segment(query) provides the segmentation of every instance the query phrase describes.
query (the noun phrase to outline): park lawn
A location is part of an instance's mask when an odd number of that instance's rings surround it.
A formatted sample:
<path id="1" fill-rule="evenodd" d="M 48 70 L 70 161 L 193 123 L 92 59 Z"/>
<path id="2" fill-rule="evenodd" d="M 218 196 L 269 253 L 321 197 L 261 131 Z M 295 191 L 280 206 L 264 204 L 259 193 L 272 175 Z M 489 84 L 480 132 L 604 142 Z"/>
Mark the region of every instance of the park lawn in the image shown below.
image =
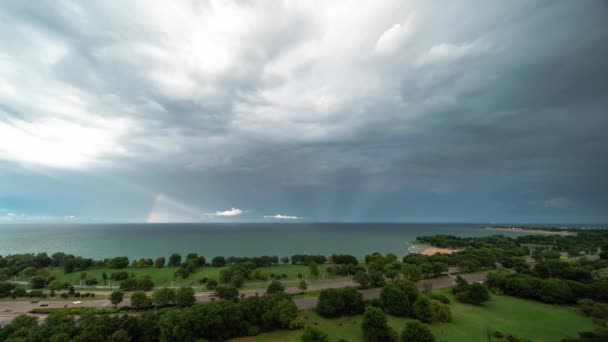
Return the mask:
<path id="1" fill-rule="evenodd" d="M 137 276 L 142 275 L 149 275 L 156 287 L 171 286 L 172 282 L 174 286 L 192 286 L 190 285 L 200 286 L 199 280 L 204 277 L 217 279 L 221 268 L 211 267 L 206 267 L 200 268 L 187 279 L 183 279 L 173 276 L 178 267 L 167 267 L 159 268 L 149 267 L 141 268 L 129 267 L 124 269 L 100 268 L 92 268 L 82 271 L 78 271 L 67 274 L 61 268 L 57 268 L 51 271 L 51 275 L 55 276 L 58 281 L 70 283 L 76 285 L 80 284 L 80 275 L 83 271 L 87 274 L 86 279 L 94 278 L 98 280 L 99 285 L 103 285 L 102 274 L 104 271 L 109 278 L 112 273 L 125 272 L 132 273 Z M 112 285 L 117 285 L 119 282 L 112 281 Z"/>
<path id="2" fill-rule="evenodd" d="M 132 273 L 137 276 L 142 275 L 149 275 L 156 287 L 171 286 L 186 286 L 201 287 L 199 280 L 205 277 L 218 280 L 219 276 L 219 272 L 226 267 L 202 267 L 185 279 L 173 276 L 178 267 L 165 267 L 161 268 L 147 267 L 142 268 L 134 267 L 129 267 L 124 269 L 100 268 L 92 268 L 67 274 L 61 268 L 57 268 L 50 270 L 51 275 L 55 276 L 58 281 L 70 283 L 76 285 L 80 284 L 80 276 L 82 272 L 86 272 L 86 279 L 94 278 L 98 280 L 99 285 L 103 285 L 102 274 L 104 271 L 109 278 L 112 273 L 125 272 Z M 285 264 L 259 268 L 259 269 L 269 274 L 281 275 L 285 273 L 286 277 L 282 279 L 286 286 L 297 286 L 298 283 L 297 278 L 298 274 L 302 274 L 305 278 L 309 278 L 309 270 L 308 266 L 302 265 L 296 265 Z M 250 285 L 246 285 L 243 289 L 251 289 L 266 288 L 267 282 L 256 280 L 250 280 Z M 326 274 L 326 270 L 329 265 L 320 265 L 319 269 L 322 275 Z M 323 282 L 322 276 L 318 280 L 311 280 L 307 282 L 310 284 Z M 343 280 L 343 277 L 332 278 L 325 276 L 326 280 L 330 279 Z M 112 285 L 117 285 L 119 282 L 112 281 Z M 95 288 L 87 288 L 87 290 L 95 291 Z M 103 290 L 103 288 L 99 288 L 96 290 Z"/>
<path id="3" fill-rule="evenodd" d="M 593 321 L 580 314 L 572 307 L 551 305 L 508 296 L 492 296 L 492 300 L 481 307 L 464 304 L 456 302 L 448 289 L 439 289 L 433 291 L 447 296 L 453 301 L 450 305 L 454 319 L 452 323 L 435 324 L 429 325 L 435 336 L 437 341 L 452 341 L 456 342 L 475 341 L 488 341 L 487 334 L 487 328 L 499 331 L 505 334 L 512 333 L 529 340 L 542 342 L 559 341 L 566 337 L 575 337 L 581 331 L 594 331 L 597 326 Z M 332 342 L 341 338 L 351 342 L 363 341 L 361 326 L 362 316 L 344 317 L 336 319 L 324 319 L 311 310 L 301 311 L 309 323 L 328 333 Z M 279 331 L 234 340 L 241 342 L 298 341 L 302 331 Z M 400 333 L 409 319 L 388 316 L 389 324 Z M 499 341 L 497 338 L 491 341 Z"/>

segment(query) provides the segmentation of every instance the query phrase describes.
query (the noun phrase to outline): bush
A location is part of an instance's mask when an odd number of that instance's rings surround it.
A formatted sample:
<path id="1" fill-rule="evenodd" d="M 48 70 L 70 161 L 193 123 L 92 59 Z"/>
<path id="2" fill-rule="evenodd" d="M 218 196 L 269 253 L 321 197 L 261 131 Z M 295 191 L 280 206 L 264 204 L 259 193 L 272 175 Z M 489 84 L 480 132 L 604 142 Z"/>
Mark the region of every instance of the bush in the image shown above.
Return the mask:
<path id="1" fill-rule="evenodd" d="M 365 340 L 369 342 L 382 342 L 397 341 L 397 335 L 392 328 L 389 327 L 386 316 L 382 310 L 372 307 L 367 307 L 363 316 L 361 326 Z"/>
<path id="2" fill-rule="evenodd" d="M 445 304 L 450 304 L 450 301 L 446 296 L 442 295 L 434 294 L 430 294 L 430 299 L 436 300 L 441 302 Z"/>
<path id="3" fill-rule="evenodd" d="M 355 288 L 344 288 L 342 289 L 326 289 L 321 291 L 316 309 L 321 316 L 329 318 L 350 315 L 356 315 L 361 313 L 364 311 L 364 307 L 362 295 Z"/>
<path id="4" fill-rule="evenodd" d="M 128 272 L 123 271 L 121 272 L 113 273 L 110 275 L 110 279 L 119 281 L 128 279 L 130 276 Z"/>
<path id="5" fill-rule="evenodd" d="M 397 316 L 413 316 L 412 306 L 418 297 L 419 292 L 415 284 L 409 281 L 395 281 L 384 286 L 380 296 L 383 306 L 388 313 Z"/>
<path id="6" fill-rule="evenodd" d="M 448 305 L 439 301 L 435 300 L 431 300 L 432 308 L 432 321 L 435 322 L 451 322 L 452 320 L 452 316 L 451 311 Z"/>
<path id="7" fill-rule="evenodd" d="M 266 294 L 270 294 L 268 295 L 279 293 L 284 293 L 285 288 L 284 287 L 281 282 L 274 280 L 268 285 L 266 292 Z"/>
<path id="8" fill-rule="evenodd" d="M 12 296 L 13 298 L 18 297 L 24 297 L 28 294 L 27 293 L 26 289 L 22 288 L 15 288 L 12 292 Z"/>
<path id="9" fill-rule="evenodd" d="M 413 321 L 407 323 L 405 328 L 402 333 L 401 337 L 401 341 L 406 342 L 434 342 L 435 338 L 429 328 L 423 324 L 417 321 Z"/>
<path id="10" fill-rule="evenodd" d="M 213 279 L 209 279 L 207 282 L 206 287 L 209 290 L 215 290 L 218 284 L 217 280 Z"/>
<path id="11" fill-rule="evenodd" d="M 31 278 L 30 283 L 33 289 L 40 289 L 45 287 L 46 283 L 46 279 L 42 277 L 38 276 L 35 276 Z"/>
<path id="12" fill-rule="evenodd" d="M 166 306 L 174 303 L 175 301 L 176 294 L 174 289 L 168 288 L 162 288 L 154 291 L 152 296 L 152 300 L 156 305 L 161 306 Z"/>
<path id="13" fill-rule="evenodd" d="M 215 290 L 215 294 L 218 298 L 230 301 L 237 301 L 239 297 L 239 294 L 238 289 L 232 286 L 218 286 Z"/>
<path id="14" fill-rule="evenodd" d="M 431 302 L 427 297 L 423 296 L 419 296 L 417 300 L 413 303 L 413 313 L 415 318 L 425 323 L 430 323 L 433 319 L 433 308 Z"/>
<path id="15" fill-rule="evenodd" d="M 194 290 L 190 287 L 181 287 L 176 291 L 175 300 L 177 306 L 180 307 L 185 307 L 192 306 L 196 301 L 194 293 Z"/>
<path id="16" fill-rule="evenodd" d="M 487 287 L 482 284 L 478 283 L 469 284 L 468 282 L 459 276 L 457 278 L 457 285 L 451 289 L 454 294 L 457 300 L 461 302 L 476 305 L 480 305 L 490 299 L 490 295 Z"/>
<path id="17" fill-rule="evenodd" d="M 310 327 L 306 327 L 301 337 L 301 341 L 304 342 L 329 342 L 330 340 L 328 335 L 324 332 L 316 328 L 312 327 L 308 326 Z"/>
<path id="18" fill-rule="evenodd" d="M 91 279 L 86 279 L 85 284 L 88 286 L 97 285 L 98 283 L 97 279 L 93 278 Z"/>
<path id="19" fill-rule="evenodd" d="M 145 292 L 141 291 L 136 291 L 138 292 L 134 292 L 131 296 L 131 306 L 138 309 L 139 309 L 151 306 L 151 301 L 149 297 L 147 296 Z"/>

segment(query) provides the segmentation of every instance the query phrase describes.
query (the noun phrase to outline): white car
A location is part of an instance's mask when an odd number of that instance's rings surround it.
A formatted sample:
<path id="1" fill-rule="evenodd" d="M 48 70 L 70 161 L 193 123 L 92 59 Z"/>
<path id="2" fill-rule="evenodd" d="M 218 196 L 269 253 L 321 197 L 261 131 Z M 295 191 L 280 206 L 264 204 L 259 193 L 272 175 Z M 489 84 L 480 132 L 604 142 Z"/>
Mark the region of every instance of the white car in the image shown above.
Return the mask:
<path id="1" fill-rule="evenodd" d="M 83 303 L 80 301 L 75 301 L 72 303 L 77 305 Z"/>

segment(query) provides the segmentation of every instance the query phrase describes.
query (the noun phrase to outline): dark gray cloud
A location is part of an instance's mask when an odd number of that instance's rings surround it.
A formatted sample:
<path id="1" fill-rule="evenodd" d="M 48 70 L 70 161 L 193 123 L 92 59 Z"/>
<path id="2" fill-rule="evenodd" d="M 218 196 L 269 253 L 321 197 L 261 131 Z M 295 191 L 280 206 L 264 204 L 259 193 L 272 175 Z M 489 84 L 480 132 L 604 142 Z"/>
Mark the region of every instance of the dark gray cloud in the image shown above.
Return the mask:
<path id="1" fill-rule="evenodd" d="M 27 217 L 113 221 L 174 220 L 268 220 L 277 215 L 301 217 L 306 220 L 505 221 L 608 221 L 606 133 L 608 126 L 608 25 L 608 6 L 603 1 L 567 2 L 552 1 L 491 3 L 479 1 L 453 2 L 387 2 L 354 6 L 350 2 L 325 4 L 178 2 L 167 4 L 113 1 L 95 4 L 64 1 L 28 3 L 10 2 L 0 5 L 0 196 L 0 207 Z M 229 217 L 208 215 L 235 208 L 244 213 Z"/>

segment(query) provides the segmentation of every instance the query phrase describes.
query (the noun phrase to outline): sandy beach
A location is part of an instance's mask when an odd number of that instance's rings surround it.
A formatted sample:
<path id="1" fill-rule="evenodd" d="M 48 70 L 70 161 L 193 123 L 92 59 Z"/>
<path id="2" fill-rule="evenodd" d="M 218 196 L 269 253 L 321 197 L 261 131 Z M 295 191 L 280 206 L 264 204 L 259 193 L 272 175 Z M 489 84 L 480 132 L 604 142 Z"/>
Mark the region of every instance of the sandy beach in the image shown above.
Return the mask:
<path id="1" fill-rule="evenodd" d="M 461 249 L 440 248 L 438 248 L 440 247 L 427 247 L 422 250 L 421 254 L 427 255 L 428 256 L 436 254 L 451 254 L 460 251 Z"/>

